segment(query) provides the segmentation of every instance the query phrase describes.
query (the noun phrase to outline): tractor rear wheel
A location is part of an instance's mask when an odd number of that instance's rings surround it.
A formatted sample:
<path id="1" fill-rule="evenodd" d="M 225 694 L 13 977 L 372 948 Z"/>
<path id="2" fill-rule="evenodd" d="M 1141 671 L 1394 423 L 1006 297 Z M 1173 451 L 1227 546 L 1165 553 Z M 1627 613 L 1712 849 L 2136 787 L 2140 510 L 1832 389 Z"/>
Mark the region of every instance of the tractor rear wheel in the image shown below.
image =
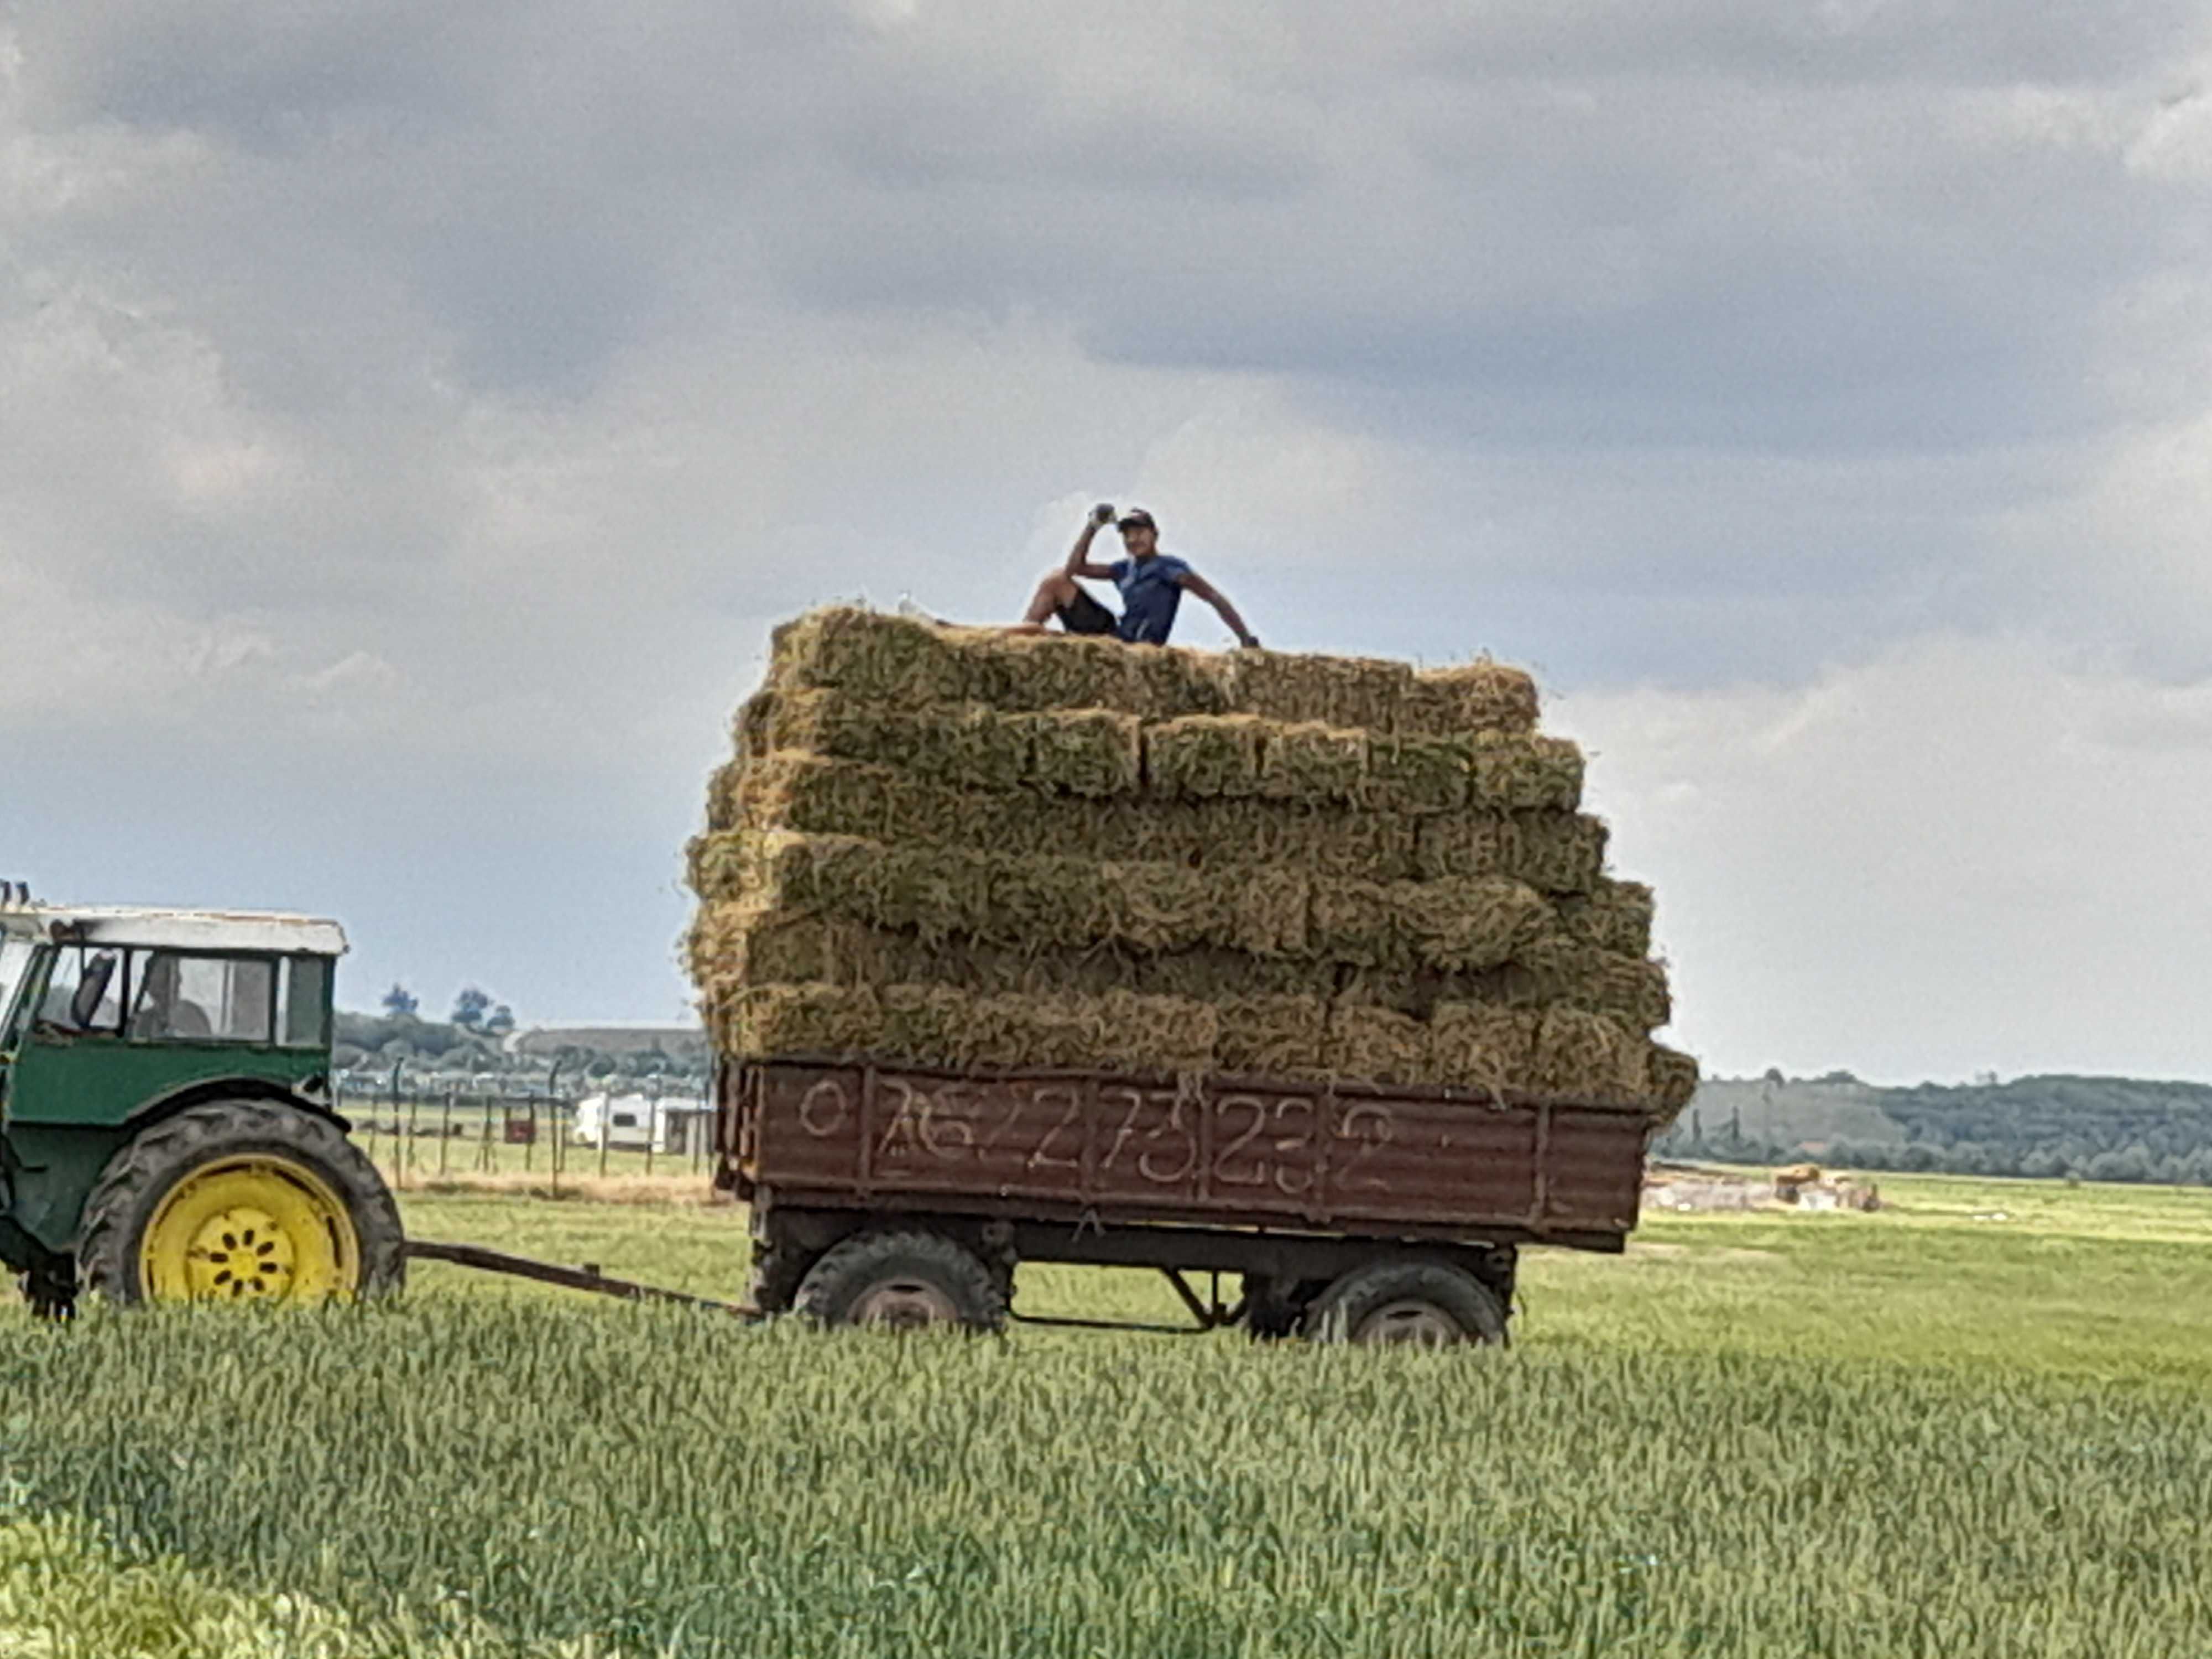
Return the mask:
<path id="1" fill-rule="evenodd" d="M 989 1333 L 1004 1328 L 1008 1300 L 991 1267 L 969 1249 L 940 1234 L 923 1231 L 885 1231 L 861 1235 L 836 1244 L 812 1265 L 797 1288 L 795 1311 L 825 1326 L 868 1326 L 906 1329 L 949 1326 Z"/>
<path id="2" fill-rule="evenodd" d="M 396 1290 L 404 1279 L 404 1237 L 397 1207 L 376 1170 L 334 1122 L 305 1110 L 265 1101 L 236 1100 L 191 1107 L 141 1132 L 112 1158 L 85 1204 L 77 1255 L 79 1276 L 87 1288 L 115 1303 L 220 1301 L 311 1304 Z"/>

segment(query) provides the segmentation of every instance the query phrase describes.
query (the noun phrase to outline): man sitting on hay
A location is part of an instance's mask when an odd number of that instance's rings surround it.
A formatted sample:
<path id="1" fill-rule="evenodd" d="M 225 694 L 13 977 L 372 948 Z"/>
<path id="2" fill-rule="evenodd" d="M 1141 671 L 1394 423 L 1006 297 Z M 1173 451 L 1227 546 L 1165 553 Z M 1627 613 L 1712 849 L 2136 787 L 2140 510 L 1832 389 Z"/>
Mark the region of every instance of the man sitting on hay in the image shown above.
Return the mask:
<path id="1" fill-rule="evenodd" d="M 1231 601 L 1182 559 L 1159 552 L 1158 526 L 1149 512 L 1134 507 L 1119 515 L 1118 525 L 1127 556 L 1109 563 L 1093 563 L 1089 555 L 1097 533 L 1117 519 L 1112 505 L 1095 507 L 1062 568 L 1048 574 L 1039 586 L 1019 631 L 1042 632 L 1055 617 L 1069 635 L 1117 637 L 1127 643 L 1160 646 L 1168 644 L 1184 592 L 1211 605 L 1244 647 L 1257 648 L 1260 644 Z M 1079 579 L 1113 581 L 1122 597 L 1123 611 L 1119 617 L 1079 585 Z"/>

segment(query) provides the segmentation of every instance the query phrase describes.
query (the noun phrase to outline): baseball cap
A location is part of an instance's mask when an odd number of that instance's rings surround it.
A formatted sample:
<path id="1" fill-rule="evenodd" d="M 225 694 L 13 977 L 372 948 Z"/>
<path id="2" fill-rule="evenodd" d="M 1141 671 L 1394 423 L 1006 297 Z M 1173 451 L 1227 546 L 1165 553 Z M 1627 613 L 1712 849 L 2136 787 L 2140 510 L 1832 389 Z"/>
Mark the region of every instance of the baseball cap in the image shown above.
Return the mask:
<path id="1" fill-rule="evenodd" d="M 1149 512 L 1140 507 L 1133 507 L 1123 511 L 1117 521 L 1117 527 L 1125 530 L 1133 526 L 1139 526 L 1158 529 L 1157 524 Z"/>

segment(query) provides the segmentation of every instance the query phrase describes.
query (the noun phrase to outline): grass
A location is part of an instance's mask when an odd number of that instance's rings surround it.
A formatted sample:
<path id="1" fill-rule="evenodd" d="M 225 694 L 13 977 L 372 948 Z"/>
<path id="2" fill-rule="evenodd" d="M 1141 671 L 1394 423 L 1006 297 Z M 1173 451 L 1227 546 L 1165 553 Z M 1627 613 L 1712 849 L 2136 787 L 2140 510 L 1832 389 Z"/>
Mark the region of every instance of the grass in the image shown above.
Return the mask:
<path id="1" fill-rule="evenodd" d="M 1880 1216 L 1656 1216 L 1628 1258 L 1530 1257 L 1520 1346 L 1509 1353 L 1364 1353 L 1022 1331 L 1001 1344 L 750 1330 L 715 1316 L 599 1304 L 425 1267 L 401 1304 L 311 1317 L 191 1313 L 90 1318 L 64 1332 L 0 1317 L 0 1471 L 20 1497 L 0 1540 L 65 1534 L 90 1563 L 67 1596 L 0 1603 L 0 1654 L 314 1652 L 311 1647 L 89 1646 L 75 1631 L 118 1596 L 276 1619 L 275 1591 L 347 1630 L 348 1654 L 912 1655 L 1876 1656 L 2165 1659 L 2212 1649 L 2212 1197 L 2148 1190 L 1904 1180 L 1884 1186 L 1902 1206 Z M 720 1296 L 743 1285 L 743 1213 L 701 1205 L 418 1194 L 406 1202 L 418 1235 L 482 1241 Z M 1164 1315 L 1167 1296 L 1142 1275 L 1025 1269 L 1024 1308 Z"/>

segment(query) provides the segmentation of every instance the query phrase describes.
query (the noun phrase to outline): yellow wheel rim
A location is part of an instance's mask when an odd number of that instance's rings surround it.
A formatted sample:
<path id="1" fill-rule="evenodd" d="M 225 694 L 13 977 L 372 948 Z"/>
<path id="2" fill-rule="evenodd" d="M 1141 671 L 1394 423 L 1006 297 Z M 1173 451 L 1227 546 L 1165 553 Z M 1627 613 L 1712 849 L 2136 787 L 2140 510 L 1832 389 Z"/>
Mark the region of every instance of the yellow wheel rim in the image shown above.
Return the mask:
<path id="1" fill-rule="evenodd" d="M 349 1212 L 329 1184 L 309 1168 L 283 1156 L 257 1154 L 219 1159 L 191 1171 L 167 1194 L 145 1231 L 141 1249 L 141 1283 L 146 1297 L 159 1301 L 247 1301 L 313 1303 L 352 1294 L 360 1283 L 360 1245 Z"/>

